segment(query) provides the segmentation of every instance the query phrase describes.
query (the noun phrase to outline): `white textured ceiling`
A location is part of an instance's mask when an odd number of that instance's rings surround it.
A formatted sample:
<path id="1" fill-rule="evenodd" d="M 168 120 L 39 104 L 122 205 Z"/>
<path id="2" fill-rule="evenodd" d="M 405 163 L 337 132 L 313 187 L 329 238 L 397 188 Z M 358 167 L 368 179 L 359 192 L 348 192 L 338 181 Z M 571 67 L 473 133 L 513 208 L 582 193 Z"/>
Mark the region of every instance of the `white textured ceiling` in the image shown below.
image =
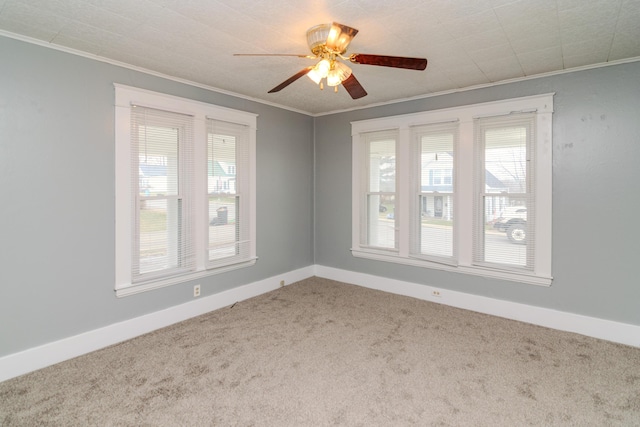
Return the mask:
<path id="1" fill-rule="evenodd" d="M 312 114 L 319 114 L 531 76 L 582 67 L 640 58 L 640 0 L 231 0 L 0 0 L 0 30 L 6 35 L 25 36 L 53 46 L 71 49 L 225 91 Z M 333 21 L 356 28 L 360 31 L 351 44 L 348 52 L 429 58 L 425 72 L 355 64 L 350 67 L 369 95 L 353 101 L 341 86 L 337 94 L 328 88 L 322 91 L 305 76 L 278 93 L 268 95 L 269 90 L 314 61 L 291 57 L 234 57 L 233 53 L 271 53 L 308 54 L 305 32 L 310 26 Z"/>

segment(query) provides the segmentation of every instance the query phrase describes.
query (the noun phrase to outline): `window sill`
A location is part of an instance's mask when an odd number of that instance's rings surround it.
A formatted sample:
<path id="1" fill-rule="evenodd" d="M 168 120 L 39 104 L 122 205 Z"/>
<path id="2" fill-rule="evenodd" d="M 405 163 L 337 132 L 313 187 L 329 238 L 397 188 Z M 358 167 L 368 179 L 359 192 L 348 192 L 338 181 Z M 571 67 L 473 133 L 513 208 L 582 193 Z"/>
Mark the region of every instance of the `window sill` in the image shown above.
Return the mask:
<path id="1" fill-rule="evenodd" d="M 549 287 L 552 283 L 552 277 L 548 277 L 538 276 L 531 273 L 503 270 L 499 270 L 487 267 L 460 265 L 451 265 L 415 258 L 408 258 L 390 254 L 364 250 L 360 249 L 351 249 L 352 255 L 355 257 L 406 265 L 472 275 L 534 285 Z"/>
<path id="2" fill-rule="evenodd" d="M 128 284 L 117 286 L 115 293 L 118 298 L 132 295 L 156 289 L 190 281 L 250 266 L 255 265 L 257 258 L 252 259 L 235 264 L 213 269 L 204 270 L 182 275 L 135 284 Z"/>

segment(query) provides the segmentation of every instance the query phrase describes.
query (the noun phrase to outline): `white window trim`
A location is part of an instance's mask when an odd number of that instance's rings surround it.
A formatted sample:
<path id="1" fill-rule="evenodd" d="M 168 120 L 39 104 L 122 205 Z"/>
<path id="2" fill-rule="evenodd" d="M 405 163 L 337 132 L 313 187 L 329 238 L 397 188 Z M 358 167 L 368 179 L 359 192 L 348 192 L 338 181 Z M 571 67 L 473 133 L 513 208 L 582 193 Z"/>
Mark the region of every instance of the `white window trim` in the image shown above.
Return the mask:
<path id="1" fill-rule="evenodd" d="M 257 115 L 188 99 L 145 90 L 115 83 L 115 90 L 115 282 L 116 296 L 121 297 L 201 278 L 252 265 L 256 263 L 256 141 Z M 196 218 L 196 224 L 205 224 L 200 232 L 195 233 L 196 261 L 196 272 L 132 285 L 131 266 L 132 252 L 131 245 L 132 225 L 131 212 L 131 158 L 130 153 L 131 111 L 132 105 L 137 105 L 191 115 L 194 119 L 194 136 L 196 143 L 194 148 L 196 177 L 194 186 Z M 206 269 L 206 231 L 205 226 L 208 222 L 206 218 L 206 202 L 207 198 L 206 177 L 206 162 L 199 159 L 206 159 L 206 121 L 207 117 L 249 126 L 249 215 L 250 255 L 248 259 L 234 264 L 211 269 Z"/>
<path id="2" fill-rule="evenodd" d="M 352 122 L 352 157 L 353 161 L 352 182 L 352 254 L 356 257 L 480 276 L 549 287 L 552 282 L 551 266 L 552 234 L 552 133 L 553 93 L 538 95 L 389 117 Z M 361 207 L 358 195 L 362 193 L 361 182 L 363 147 L 360 137 L 361 133 L 395 129 L 399 131 L 397 162 L 404 161 L 402 153 L 408 151 L 401 148 L 410 146 L 410 127 L 415 126 L 455 121 L 459 121 L 459 153 L 473 153 L 474 135 L 474 118 L 505 115 L 526 111 L 536 111 L 536 190 L 535 267 L 534 272 L 516 271 L 473 265 L 472 239 L 464 236 L 472 236 L 474 189 L 472 179 L 461 179 L 460 171 L 474 171 L 473 155 L 458 155 L 456 166 L 456 193 L 455 200 L 456 218 L 457 266 L 410 256 L 408 238 L 410 222 L 408 209 L 400 209 L 397 226 L 401 229 L 399 250 L 396 254 L 364 247 L 359 244 L 360 235 Z M 398 194 L 397 207 L 408 206 L 404 199 L 409 196 L 411 167 L 396 167 Z"/>

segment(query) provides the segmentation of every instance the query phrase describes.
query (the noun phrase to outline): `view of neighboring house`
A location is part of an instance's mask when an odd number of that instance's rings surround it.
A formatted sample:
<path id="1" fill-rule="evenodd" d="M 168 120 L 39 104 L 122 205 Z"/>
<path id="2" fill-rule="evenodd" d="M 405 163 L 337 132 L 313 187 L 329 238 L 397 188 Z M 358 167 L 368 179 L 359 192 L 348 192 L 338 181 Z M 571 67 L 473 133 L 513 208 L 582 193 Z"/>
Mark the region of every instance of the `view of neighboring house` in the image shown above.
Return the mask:
<path id="1" fill-rule="evenodd" d="M 166 162 L 162 161 L 159 163 L 154 160 L 148 159 L 149 161 L 140 164 L 139 173 L 139 180 L 140 190 L 145 196 L 162 194 L 166 194 L 167 190 L 167 169 Z"/>
<path id="2" fill-rule="evenodd" d="M 140 190 L 145 196 L 166 194 L 168 181 L 167 172 L 166 158 L 153 157 L 140 162 L 139 177 Z M 219 161 L 209 161 L 208 166 L 208 193 L 234 193 L 236 190 L 236 168 L 235 163 Z"/>
<path id="3" fill-rule="evenodd" d="M 236 193 L 236 167 L 235 163 L 220 161 L 208 161 L 208 193 Z"/>
<path id="4" fill-rule="evenodd" d="M 422 212 L 424 216 L 449 220 L 453 219 L 453 161 L 452 152 L 439 153 L 437 160 L 432 157 L 422 161 L 421 186 L 421 193 Z M 501 162 L 499 167 L 488 163 L 485 172 L 485 193 L 497 195 L 493 197 L 485 197 L 485 218 L 487 222 L 495 220 L 506 207 L 511 205 L 514 201 L 509 199 L 508 194 L 518 192 L 517 183 L 511 182 L 507 179 L 501 180 L 495 174 L 500 174 L 500 170 L 505 170 L 504 166 Z"/>
<path id="5" fill-rule="evenodd" d="M 452 220 L 454 216 L 453 203 L 454 180 L 453 173 L 453 157 L 451 152 L 442 152 L 436 157 L 424 155 L 422 163 L 421 174 L 421 208 L 423 216 L 448 220 Z M 485 193 L 496 193 L 495 197 L 486 197 L 486 221 L 490 222 L 496 219 L 504 209 L 512 203 L 506 195 L 511 193 L 518 192 L 517 183 L 510 183 L 508 179 L 502 180 L 488 169 L 496 169 L 495 173 L 505 175 L 505 166 L 499 162 L 498 166 L 488 163 L 485 173 Z M 393 192 L 396 178 L 395 163 L 395 156 L 383 156 L 380 160 L 379 169 L 381 173 L 380 179 L 381 187 L 380 191 Z"/>
<path id="6" fill-rule="evenodd" d="M 453 219 L 453 157 L 451 152 L 441 153 L 436 157 L 429 155 L 427 156 L 423 155 L 421 171 L 421 208 L 423 216 L 438 218 L 449 220 Z"/>

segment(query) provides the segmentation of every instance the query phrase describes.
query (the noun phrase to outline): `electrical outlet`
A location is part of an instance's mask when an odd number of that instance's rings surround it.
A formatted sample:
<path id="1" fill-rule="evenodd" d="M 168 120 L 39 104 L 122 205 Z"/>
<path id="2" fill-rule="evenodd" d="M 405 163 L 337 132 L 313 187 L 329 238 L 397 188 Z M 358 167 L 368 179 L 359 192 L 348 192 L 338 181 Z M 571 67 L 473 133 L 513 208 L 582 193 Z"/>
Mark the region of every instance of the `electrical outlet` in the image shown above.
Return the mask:
<path id="1" fill-rule="evenodd" d="M 285 282 L 286 281 L 282 280 L 280 282 L 280 287 L 284 287 L 285 286 Z"/>
<path id="2" fill-rule="evenodd" d="M 201 290 L 200 288 L 200 284 L 196 285 L 195 285 L 193 289 L 193 296 L 195 297 L 199 297 L 200 295 Z"/>
<path id="3" fill-rule="evenodd" d="M 432 292 L 432 296 L 435 297 L 440 297 L 442 296 L 440 292 L 441 291 L 433 290 Z"/>

